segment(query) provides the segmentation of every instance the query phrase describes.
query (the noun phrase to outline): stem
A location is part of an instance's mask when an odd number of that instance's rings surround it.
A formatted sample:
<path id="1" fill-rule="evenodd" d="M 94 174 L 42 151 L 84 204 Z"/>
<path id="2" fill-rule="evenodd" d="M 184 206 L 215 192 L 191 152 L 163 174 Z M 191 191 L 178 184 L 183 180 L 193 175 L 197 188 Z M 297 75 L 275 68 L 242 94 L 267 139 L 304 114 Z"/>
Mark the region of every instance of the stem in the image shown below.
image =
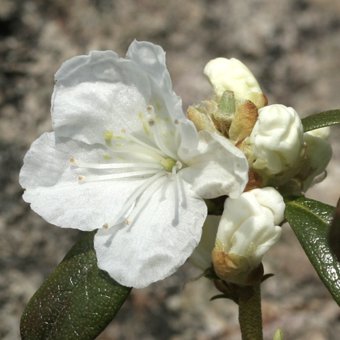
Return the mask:
<path id="1" fill-rule="evenodd" d="M 242 340 L 263 340 L 262 327 L 261 302 L 261 297 L 260 284 L 257 284 L 253 286 L 247 286 L 239 287 L 239 320 L 242 336 Z"/>

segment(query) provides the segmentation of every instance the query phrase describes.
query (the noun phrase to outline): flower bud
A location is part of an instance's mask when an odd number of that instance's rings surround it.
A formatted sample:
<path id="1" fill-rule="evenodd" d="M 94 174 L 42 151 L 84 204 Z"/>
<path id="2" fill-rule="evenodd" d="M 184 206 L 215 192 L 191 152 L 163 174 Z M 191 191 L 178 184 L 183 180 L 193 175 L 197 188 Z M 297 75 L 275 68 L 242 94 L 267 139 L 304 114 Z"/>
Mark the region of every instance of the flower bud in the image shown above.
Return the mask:
<path id="1" fill-rule="evenodd" d="M 303 144 L 303 129 L 301 121 L 297 113 L 293 108 L 278 104 L 267 106 L 259 110 L 259 114 L 258 119 L 250 135 L 249 142 L 251 146 L 253 162 L 252 167 L 262 174 L 268 176 L 280 174 L 289 169 L 296 167 L 302 152 Z"/>
<path id="2" fill-rule="evenodd" d="M 237 109 L 230 126 L 229 133 L 228 131 L 230 140 L 234 142 L 237 146 L 241 142 L 247 137 L 249 136 L 253 128 L 256 123 L 258 116 L 258 111 L 255 105 L 250 101 L 245 101 L 245 102 L 237 106 Z"/>
<path id="3" fill-rule="evenodd" d="M 330 128 L 328 127 L 318 129 L 314 130 L 304 133 L 305 151 L 305 161 L 301 171 L 305 173 L 305 178 L 303 182 L 303 191 L 305 191 L 311 186 L 317 182 L 316 177 L 324 172 L 332 156 L 332 149 L 330 143 L 328 142 L 328 138 L 330 134 Z"/>
<path id="4" fill-rule="evenodd" d="M 221 134 L 227 137 L 229 130 L 231 124 L 235 113 L 235 101 L 233 92 L 225 91 L 221 97 L 210 100 L 203 100 L 200 104 L 193 106 L 189 106 L 187 110 L 187 117 L 193 122 L 196 127 L 198 131 L 205 130 L 211 132 L 216 132 Z"/>
<path id="5" fill-rule="evenodd" d="M 217 104 L 212 101 L 206 101 L 197 106 L 189 106 L 187 110 L 187 117 L 193 122 L 195 126 L 198 131 L 205 130 L 211 132 L 217 132 L 217 129 L 211 117 L 211 113 L 210 110 L 213 109 L 217 110 Z"/>
<path id="6" fill-rule="evenodd" d="M 225 201 L 224 211 L 219 224 L 216 239 L 215 246 L 212 252 L 212 261 L 216 274 L 223 280 L 239 284 L 248 284 L 250 275 L 260 264 L 264 255 L 279 238 L 281 233 L 281 228 L 277 225 L 282 222 L 285 206 L 282 196 L 273 188 L 269 187 L 261 189 L 256 189 L 242 193 L 240 197 L 235 199 L 229 198 Z"/>
<path id="7" fill-rule="evenodd" d="M 267 100 L 254 76 L 248 68 L 240 61 L 234 58 L 229 59 L 223 58 L 216 58 L 207 63 L 204 69 L 204 73 L 208 78 L 214 89 L 216 95 L 220 97 L 226 91 L 234 91 L 235 99 L 239 101 L 250 100 L 259 108 L 267 104 Z"/>

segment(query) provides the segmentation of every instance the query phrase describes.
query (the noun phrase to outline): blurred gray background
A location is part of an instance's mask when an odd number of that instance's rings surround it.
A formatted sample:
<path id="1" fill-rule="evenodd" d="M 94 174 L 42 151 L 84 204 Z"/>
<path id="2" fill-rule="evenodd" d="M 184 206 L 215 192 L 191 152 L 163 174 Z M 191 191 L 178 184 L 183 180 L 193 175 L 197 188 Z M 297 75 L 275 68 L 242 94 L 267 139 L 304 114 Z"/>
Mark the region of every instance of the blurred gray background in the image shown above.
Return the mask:
<path id="1" fill-rule="evenodd" d="M 277 102 L 294 107 L 302 116 L 328 109 L 340 107 L 340 0 L 291 0 L 283 1 L 265 0 L 243 1 L 199 0 L 173 1 L 151 0 L 84 1 L 0 0 L 0 252 L 0 339 L 19 339 L 19 319 L 25 305 L 44 279 L 60 261 L 77 238 L 78 232 L 50 226 L 36 215 L 21 199 L 22 191 L 18 184 L 18 173 L 22 163 L 22 159 L 30 144 L 43 132 L 52 129 L 49 113 L 54 74 L 62 62 L 72 56 L 85 53 L 93 49 L 112 49 L 123 55 L 133 39 L 148 40 L 161 45 L 167 52 L 167 61 L 176 92 L 183 98 L 184 108 L 209 96 L 211 89 L 202 74 L 204 64 L 214 57 L 237 57 L 246 63 L 255 74 L 272 104 Z M 189 281 L 200 273 L 187 264 L 179 272 L 164 281 L 142 290 L 134 290 L 117 317 L 97 339 L 169 339 L 173 340 L 240 339 L 237 320 L 237 308 L 231 301 L 208 301 L 216 292 L 207 279 Z M 338 306 L 334 303 L 314 272 L 288 226 L 284 226 L 284 236 L 265 259 L 266 271 L 276 274 L 263 285 L 263 314 L 266 339 L 271 339 L 276 327 L 282 327 L 286 339 L 340 339 L 340 315 Z M 339 195 L 339 168 L 340 154 L 339 129 L 333 128 L 334 159 L 330 166 L 327 180 L 311 190 L 310 196 L 334 205 Z"/>

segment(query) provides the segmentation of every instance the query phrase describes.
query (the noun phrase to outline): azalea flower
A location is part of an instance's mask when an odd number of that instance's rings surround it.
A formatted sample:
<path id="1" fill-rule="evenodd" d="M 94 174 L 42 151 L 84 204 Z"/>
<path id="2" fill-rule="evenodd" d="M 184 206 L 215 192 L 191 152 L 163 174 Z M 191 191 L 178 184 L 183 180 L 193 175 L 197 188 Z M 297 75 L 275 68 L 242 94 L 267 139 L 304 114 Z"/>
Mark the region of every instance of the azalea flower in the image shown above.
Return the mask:
<path id="1" fill-rule="evenodd" d="M 180 99 L 173 91 L 170 77 L 165 64 L 165 54 L 161 47 L 145 42 L 134 41 L 129 47 L 126 58 L 121 58 L 112 51 L 93 51 L 89 55 L 75 57 L 65 62 L 55 75 L 56 82 L 52 98 L 52 120 L 54 132 L 44 134 L 34 142 L 25 157 L 19 180 L 25 191 L 23 197 L 37 213 L 49 222 L 61 227 L 75 228 L 86 231 L 98 229 L 94 239 L 99 268 L 106 270 L 113 279 L 126 286 L 141 288 L 170 275 L 188 258 L 200 240 L 202 226 L 208 212 L 204 200 L 223 195 L 238 197 L 243 190 L 247 181 L 248 165 L 243 153 L 222 136 L 204 131 L 198 133 L 193 124 L 183 113 Z"/>

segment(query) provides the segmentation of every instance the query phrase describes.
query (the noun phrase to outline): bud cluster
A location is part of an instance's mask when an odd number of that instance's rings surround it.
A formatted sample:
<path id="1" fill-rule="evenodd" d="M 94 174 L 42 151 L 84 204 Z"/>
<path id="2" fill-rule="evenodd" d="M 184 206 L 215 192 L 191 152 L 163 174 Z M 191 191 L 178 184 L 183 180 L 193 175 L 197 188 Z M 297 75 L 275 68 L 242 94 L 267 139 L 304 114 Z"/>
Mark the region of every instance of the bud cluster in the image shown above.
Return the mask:
<path id="1" fill-rule="evenodd" d="M 188 116 L 193 122 L 198 130 L 204 130 L 222 135 L 243 151 L 249 162 L 249 181 L 244 193 L 238 198 L 227 198 L 221 218 L 209 215 L 204 228 L 201 243 L 192 256 L 192 261 L 201 268 L 205 269 L 212 265 L 216 275 L 222 280 L 242 285 L 251 284 L 250 279 L 254 277 L 254 271 L 260 266 L 264 254 L 278 239 L 281 233 L 280 224 L 283 220 L 284 202 L 280 192 L 288 194 L 299 194 L 305 191 L 322 177 L 333 153 L 328 142 L 329 127 L 304 133 L 300 117 L 294 109 L 280 104 L 269 105 L 255 77 L 243 63 L 236 59 L 217 58 L 207 63 L 204 71 L 214 90 L 214 97 L 188 109 Z"/>

